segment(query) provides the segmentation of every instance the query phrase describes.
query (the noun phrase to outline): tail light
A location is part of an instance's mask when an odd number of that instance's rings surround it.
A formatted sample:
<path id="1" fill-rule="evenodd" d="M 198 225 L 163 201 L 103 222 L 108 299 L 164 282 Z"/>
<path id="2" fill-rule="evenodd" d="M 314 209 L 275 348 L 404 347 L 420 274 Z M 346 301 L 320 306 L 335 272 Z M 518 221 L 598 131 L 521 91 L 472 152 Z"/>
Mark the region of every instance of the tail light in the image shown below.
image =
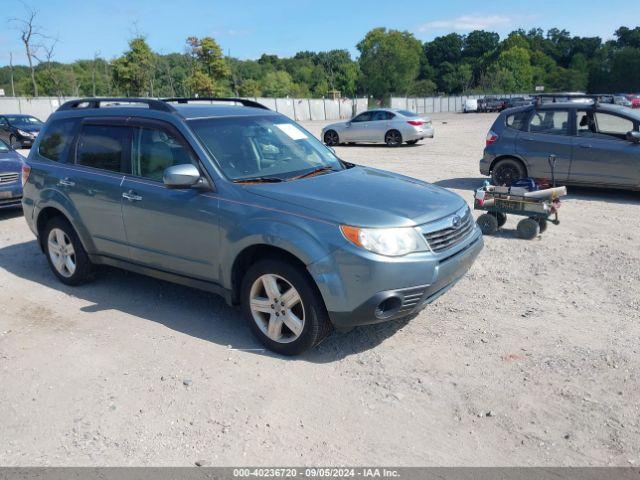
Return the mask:
<path id="1" fill-rule="evenodd" d="M 420 121 L 412 120 L 410 121 L 407 122 L 407 123 L 413 126 L 422 126 L 424 122 Z"/>
<path id="2" fill-rule="evenodd" d="M 491 131 L 489 131 L 486 137 L 486 146 L 488 146 L 496 142 L 499 138 L 499 137 L 495 132 Z"/>
<path id="3" fill-rule="evenodd" d="M 31 171 L 31 167 L 25 163 L 23 163 L 21 171 L 22 186 L 24 187 L 26 184 L 28 180 Z"/>

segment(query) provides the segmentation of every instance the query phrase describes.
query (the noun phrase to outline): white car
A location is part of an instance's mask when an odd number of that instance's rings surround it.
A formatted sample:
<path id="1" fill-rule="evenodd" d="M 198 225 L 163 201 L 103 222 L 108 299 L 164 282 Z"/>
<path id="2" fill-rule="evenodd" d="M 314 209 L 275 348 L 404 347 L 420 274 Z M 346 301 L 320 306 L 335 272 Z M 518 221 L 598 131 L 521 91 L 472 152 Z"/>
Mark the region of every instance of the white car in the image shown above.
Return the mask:
<path id="1" fill-rule="evenodd" d="M 464 113 L 475 112 L 479 111 L 478 110 L 478 100 L 476 99 L 466 99 L 464 105 L 463 109 Z"/>
<path id="2" fill-rule="evenodd" d="M 392 109 L 376 109 L 363 112 L 348 121 L 340 122 L 328 125 L 322 130 L 322 139 L 326 145 L 333 146 L 345 143 L 351 144 L 360 142 L 373 143 L 385 143 L 389 146 L 398 146 L 405 142 L 412 145 L 425 138 L 433 138 L 434 130 L 430 119 L 408 110 Z"/>

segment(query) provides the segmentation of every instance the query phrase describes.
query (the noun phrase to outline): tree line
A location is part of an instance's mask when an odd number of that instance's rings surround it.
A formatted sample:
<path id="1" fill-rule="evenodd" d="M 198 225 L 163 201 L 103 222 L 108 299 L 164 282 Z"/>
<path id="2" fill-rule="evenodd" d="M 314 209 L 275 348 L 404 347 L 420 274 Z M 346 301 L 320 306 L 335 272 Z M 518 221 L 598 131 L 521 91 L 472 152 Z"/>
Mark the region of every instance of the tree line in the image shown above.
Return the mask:
<path id="1" fill-rule="evenodd" d="M 358 59 L 353 59 L 348 50 L 332 50 L 324 52 L 301 51 L 289 58 L 263 54 L 258 60 L 242 60 L 225 55 L 217 42 L 211 37 L 188 37 L 181 53 L 160 54 L 153 51 L 142 34 L 129 41 L 128 48 L 121 56 L 108 60 L 96 53 L 94 58 L 62 63 L 55 60 L 56 42 L 38 42 L 46 36 L 32 27 L 36 12 L 31 11 L 29 16 L 20 21 L 20 35 L 29 65 L 10 65 L 0 68 L 0 85 L 6 95 L 27 96 L 167 96 L 320 97 L 339 93 L 343 96 L 367 95 L 381 100 L 390 96 L 425 96 L 440 94 L 529 92 L 542 85 L 546 91 L 587 91 L 595 93 L 636 92 L 640 90 L 640 28 L 619 27 L 614 38 L 605 42 L 599 37 L 572 36 L 568 31 L 554 28 L 545 32 L 541 29 L 515 30 L 502 39 L 496 32 L 477 30 L 465 35 L 451 33 L 423 43 L 410 32 L 377 28 L 369 31 L 357 45 Z"/>

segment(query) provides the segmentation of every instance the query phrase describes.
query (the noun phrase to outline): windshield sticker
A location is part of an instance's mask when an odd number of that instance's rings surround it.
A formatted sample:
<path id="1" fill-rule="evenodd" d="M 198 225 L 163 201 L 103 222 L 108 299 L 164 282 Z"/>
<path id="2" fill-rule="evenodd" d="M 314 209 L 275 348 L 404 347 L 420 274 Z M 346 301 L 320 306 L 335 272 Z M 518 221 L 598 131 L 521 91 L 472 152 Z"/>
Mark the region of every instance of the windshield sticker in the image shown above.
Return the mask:
<path id="1" fill-rule="evenodd" d="M 307 135 L 302 131 L 292 124 L 276 124 L 275 126 L 277 127 L 293 140 L 297 140 L 306 139 Z"/>

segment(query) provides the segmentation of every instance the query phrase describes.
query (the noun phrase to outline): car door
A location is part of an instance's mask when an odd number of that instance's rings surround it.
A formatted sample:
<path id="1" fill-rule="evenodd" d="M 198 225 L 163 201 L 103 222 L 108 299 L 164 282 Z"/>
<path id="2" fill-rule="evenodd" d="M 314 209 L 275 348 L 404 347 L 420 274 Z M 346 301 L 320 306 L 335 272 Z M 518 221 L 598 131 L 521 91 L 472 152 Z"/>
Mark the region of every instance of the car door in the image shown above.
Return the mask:
<path id="1" fill-rule="evenodd" d="M 393 128 L 391 122 L 395 115 L 391 112 L 381 110 L 379 111 L 375 111 L 369 123 L 369 127 L 367 130 L 367 140 L 374 142 L 384 142 L 384 138 L 387 131 Z"/>
<path id="2" fill-rule="evenodd" d="M 577 111 L 577 130 L 574 140 L 575 146 L 570 178 L 570 182 L 598 185 L 623 186 L 631 187 L 640 185 L 640 145 L 626 139 L 627 132 L 638 129 L 638 121 L 620 114 L 589 109 Z"/>
<path id="3" fill-rule="evenodd" d="M 195 188 L 173 189 L 165 186 L 162 181 L 164 170 L 172 165 L 192 163 L 204 171 L 187 142 L 175 128 L 164 122 L 145 120 L 132 120 L 131 173 L 126 175 L 123 184 L 123 216 L 131 259 L 135 263 L 160 270 L 210 281 L 218 281 L 218 202 L 214 193 Z"/>
<path id="4" fill-rule="evenodd" d="M 363 141 L 367 141 L 368 136 L 367 129 L 368 129 L 373 112 L 367 111 L 358 115 L 351 120 L 345 129 L 343 137 L 345 141 L 350 142 Z"/>
<path id="5" fill-rule="evenodd" d="M 566 109 L 552 109 L 546 108 L 534 110 L 529 119 L 527 127 L 518 137 L 516 152 L 527 161 L 528 175 L 535 178 L 551 179 L 552 173 L 549 159 L 550 155 L 555 155 L 555 179 L 559 181 L 568 181 L 572 158 L 573 140 L 570 134 L 574 115 L 573 111 Z"/>
<path id="6" fill-rule="evenodd" d="M 130 129 L 124 125 L 126 118 L 97 118 L 84 120 L 80 127 L 73 154 L 75 165 L 64 172 L 63 177 L 58 180 L 58 188 L 69 197 L 82 224 L 91 238 L 98 254 L 124 259 L 128 259 L 129 254 L 122 216 L 122 196 L 121 184 L 128 165 L 126 161 L 128 154 Z"/>
<path id="7" fill-rule="evenodd" d="M 9 125 L 7 119 L 4 117 L 0 116 L 0 139 L 4 140 L 7 143 L 9 143 L 10 132 L 9 131 Z"/>

